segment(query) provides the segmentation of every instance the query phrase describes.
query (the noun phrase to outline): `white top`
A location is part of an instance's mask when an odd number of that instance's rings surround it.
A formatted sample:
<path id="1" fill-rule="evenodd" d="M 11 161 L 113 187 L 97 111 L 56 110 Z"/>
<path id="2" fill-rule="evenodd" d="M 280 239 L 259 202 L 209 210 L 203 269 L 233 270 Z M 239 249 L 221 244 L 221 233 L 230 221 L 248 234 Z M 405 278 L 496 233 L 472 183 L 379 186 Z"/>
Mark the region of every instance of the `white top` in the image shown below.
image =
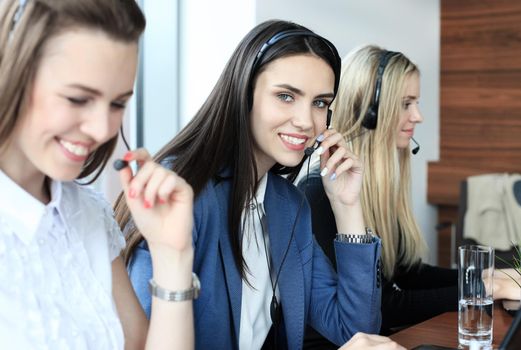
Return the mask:
<path id="1" fill-rule="evenodd" d="M 242 253 L 248 268 L 246 273 L 250 286 L 244 280 L 242 284 L 241 315 L 239 337 L 239 349 L 260 349 L 264 342 L 272 324 L 270 313 L 270 304 L 272 297 L 272 283 L 270 279 L 270 273 L 267 262 L 267 256 L 264 244 L 269 249 L 269 239 L 264 243 L 263 232 L 260 219 L 265 213 L 263 205 L 267 183 L 267 175 L 266 173 L 259 183 L 256 195 L 256 201 L 252 200 L 249 205 L 242 213 L 242 222 L 244 222 L 244 229 L 242 247 Z M 273 271 L 277 271 L 277 266 L 275 266 Z M 278 289 L 276 293 L 278 297 Z"/>
<path id="2" fill-rule="evenodd" d="M 71 182 L 51 182 L 51 203 L 44 205 L 33 197 L 0 171 L 0 346 L 4 349 L 124 349 L 123 331 L 113 302 L 112 291 L 111 261 L 119 254 L 125 243 L 123 236 L 113 217 L 110 205 L 98 194 L 92 190 Z"/>

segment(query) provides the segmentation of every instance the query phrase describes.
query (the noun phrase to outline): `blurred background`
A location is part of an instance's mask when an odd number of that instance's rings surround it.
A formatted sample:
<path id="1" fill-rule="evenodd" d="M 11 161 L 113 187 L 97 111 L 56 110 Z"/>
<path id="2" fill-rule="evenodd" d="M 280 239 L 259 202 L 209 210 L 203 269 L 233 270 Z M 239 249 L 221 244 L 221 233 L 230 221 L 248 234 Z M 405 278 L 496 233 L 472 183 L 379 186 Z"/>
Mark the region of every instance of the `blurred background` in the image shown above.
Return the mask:
<path id="1" fill-rule="evenodd" d="M 416 128 L 415 138 L 421 145 L 421 151 L 412 158 L 412 189 L 415 214 L 429 247 L 427 262 L 448 266 L 453 262 L 460 182 L 468 176 L 493 171 L 519 171 L 521 144 L 521 62 L 518 57 L 521 52 L 521 6 L 517 0 L 366 0 L 362 1 L 348 0 L 219 0 L 139 0 L 147 18 L 147 27 L 142 43 L 139 75 L 136 84 L 137 93 L 128 110 L 125 122 L 125 133 L 132 147 L 144 146 L 153 154 L 177 133 L 192 117 L 211 90 L 236 45 L 253 26 L 267 19 L 281 19 L 294 21 L 307 27 L 332 41 L 343 58 L 351 49 L 364 44 L 376 44 L 390 50 L 401 51 L 419 65 L 421 72 L 421 90 L 420 107 L 425 121 Z M 120 190 L 115 172 L 109 166 L 97 185 L 113 201 Z M 115 156 L 121 156 L 125 150 L 120 147 Z"/>

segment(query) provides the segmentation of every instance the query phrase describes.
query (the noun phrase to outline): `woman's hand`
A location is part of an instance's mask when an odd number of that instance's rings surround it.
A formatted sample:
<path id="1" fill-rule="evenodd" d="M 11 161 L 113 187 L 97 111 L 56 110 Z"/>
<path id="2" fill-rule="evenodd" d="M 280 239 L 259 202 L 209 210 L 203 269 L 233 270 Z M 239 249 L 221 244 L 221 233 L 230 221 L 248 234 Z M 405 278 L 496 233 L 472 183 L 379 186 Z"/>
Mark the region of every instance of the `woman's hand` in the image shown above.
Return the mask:
<path id="1" fill-rule="evenodd" d="M 358 157 L 348 150 L 347 145 L 342 135 L 333 129 L 327 129 L 323 134 L 325 138 L 320 147 L 317 151 L 321 154 L 321 159 L 320 166 L 324 187 L 330 201 L 337 201 L 343 205 L 350 206 L 356 204 L 359 200 L 363 175 L 363 166 Z"/>
<path id="2" fill-rule="evenodd" d="M 362 209 L 360 202 L 360 193 L 362 185 L 363 173 L 363 167 L 361 161 L 352 153 L 348 150 L 347 145 L 342 135 L 333 129 L 327 129 L 323 134 L 325 138 L 321 145 L 317 150 L 321 157 L 321 164 L 320 168 L 325 191 L 328 197 L 334 214 L 338 232 L 354 234 L 365 234 L 365 228 Z"/>
<path id="3" fill-rule="evenodd" d="M 405 348 L 388 338 L 383 336 L 367 334 L 358 332 L 349 341 L 342 346 L 339 350 L 405 350 Z"/>
<path id="4" fill-rule="evenodd" d="M 120 177 L 126 200 L 136 226 L 143 235 L 150 247 L 159 247 L 178 252 L 192 250 L 193 202 L 193 192 L 191 187 L 184 179 L 153 161 L 148 152 L 142 148 L 126 153 L 124 160 L 129 162 L 136 161 L 139 169 L 134 175 L 128 166 L 120 171 Z"/>
<path id="5" fill-rule="evenodd" d="M 521 297 L 521 289 L 519 285 L 521 282 L 521 277 L 518 272 L 513 269 L 498 269 L 494 272 L 493 291 L 493 299 L 502 299 L 519 300 Z M 517 283 L 512 280 L 513 277 L 517 282 Z"/>

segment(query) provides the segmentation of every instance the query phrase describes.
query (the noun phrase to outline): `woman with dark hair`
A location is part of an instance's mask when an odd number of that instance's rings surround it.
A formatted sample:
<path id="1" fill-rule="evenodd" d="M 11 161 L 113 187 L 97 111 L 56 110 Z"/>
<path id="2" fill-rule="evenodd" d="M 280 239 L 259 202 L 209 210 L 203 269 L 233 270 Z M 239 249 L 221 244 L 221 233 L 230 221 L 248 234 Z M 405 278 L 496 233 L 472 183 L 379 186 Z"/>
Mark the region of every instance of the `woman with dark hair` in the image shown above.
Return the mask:
<path id="1" fill-rule="evenodd" d="M 134 0 L 1 0 L 0 6 L 0 339 L 2 349 L 173 349 L 193 349 L 192 300 L 177 303 L 155 298 L 150 324 L 134 293 L 120 253 L 125 243 L 110 206 L 97 192 L 80 184 L 92 181 L 100 174 L 111 155 L 121 126 L 126 103 L 132 96 L 138 57 L 138 41 L 145 27 L 145 18 Z M 183 291 L 191 287 L 193 251 L 191 243 L 193 192 L 184 180 L 153 161 L 144 149 L 127 153 L 126 160 L 138 162 L 142 167 L 134 175 L 128 166 L 119 173 L 134 221 L 150 244 L 152 257 L 162 262 L 153 269 L 153 282 L 165 289 Z"/>
<path id="2" fill-rule="evenodd" d="M 196 338 L 196 349 L 258 349 L 264 346 L 298 349 L 302 347 L 305 324 L 310 324 L 336 344 L 343 344 L 358 331 L 376 333 L 380 326 L 380 282 L 378 278 L 380 240 L 366 233 L 359 198 L 363 168 L 358 159 L 348 151 L 341 135 L 333 129 L 327 129 L 328 108 L 337 91 L 341 63 L 336 48 L 328 41 L 300 25 L 283 21 L 268 21 L 260 24 L 248 33 L 235 50 L 211 94 L 190 123 L 158 153 L 156 159 L 188 180 L 195 192 L 193 243 L 195 251 L 194 270 L 200 277 L 204 291 L 194 305 Z M 304 197 L 282 174 L 294 179 L 304 161 L 306 148 L 320 152 L 325 188 L 334 211 L 343 214 L 337 218 L 339 236 L 335 242 L 338 261 L 338 276 L 313 238 L 309 206 Z M 128 232 L 126 258 L 132 283 L 145 310 L 149 312 L 151 298 L 148 286 L 152 265 L 147 244 L 133 225 L 124 201 L 120 200 L 116 209 L 120 225 Z"/>

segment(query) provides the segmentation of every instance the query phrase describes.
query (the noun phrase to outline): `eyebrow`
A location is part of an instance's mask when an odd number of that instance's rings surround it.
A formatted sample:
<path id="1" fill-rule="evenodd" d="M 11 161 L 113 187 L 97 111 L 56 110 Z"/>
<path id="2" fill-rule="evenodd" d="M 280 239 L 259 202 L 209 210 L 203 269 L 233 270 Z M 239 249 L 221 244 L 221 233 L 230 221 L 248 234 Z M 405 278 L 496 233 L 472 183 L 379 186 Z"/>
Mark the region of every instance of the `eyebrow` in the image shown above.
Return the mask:
<path id="1" fill-rule="evenodd" d="M 68 87 L 79 89 L 94 95 L 96 96 L 100 96 L 103 94 L 98 90 L 79 84 L 69 84 Z M 122 98 L 130 96 L 134 95 L 133 94 L 133 90 L 131 90 L 129 91 L 124 93 L 118 96 L 117 98 Z"/>
<path id="2" fill-rule="evenodd" d="M 409 96 L 405 96 L 402 98 L 403 100 L 408 99 L 418 99 L 419 97 L 420 96 L 407 95 Z"/>
<path id="3" fill-rule="evenodd" d="M 304 94 L 305 93 L 301 90 L 291 85 L 287 84 L 277 84 L 274 86 L 287 89 L 293 92 L 298 95 L 303 96 Z M 317 95 L 316 98 L 334 98 L 334 93 L 330 92 L 332 93 L 326 93 Z"/>

